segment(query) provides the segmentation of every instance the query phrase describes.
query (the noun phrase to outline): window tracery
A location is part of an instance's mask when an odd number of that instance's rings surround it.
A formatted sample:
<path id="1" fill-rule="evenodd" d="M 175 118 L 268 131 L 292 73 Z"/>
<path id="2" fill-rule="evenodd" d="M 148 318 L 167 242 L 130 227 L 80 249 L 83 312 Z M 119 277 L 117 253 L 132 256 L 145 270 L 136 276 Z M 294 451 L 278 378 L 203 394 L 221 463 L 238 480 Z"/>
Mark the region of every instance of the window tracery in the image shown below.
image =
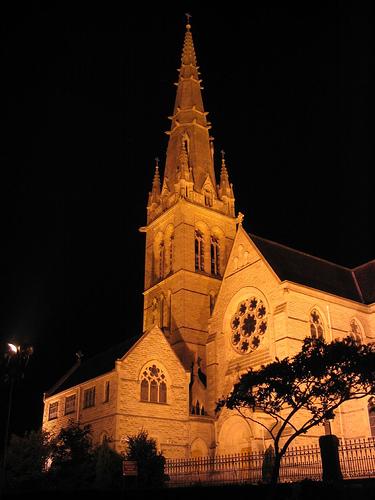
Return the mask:
<path id="1" fill-rule="evenodd" d="M 167 403 L 167 386 L 165 374 L 164 375 L 163 371 L 154 364 L 150 365 L 142 372 L 141 387 L 141 401 L 157 403 Z"/>
<path id="2" fill-rule="evenodd" d="M 236 312 L 233 316 L 231 322 L 231 327 L 232 331 L 231 336 L 231 343 L 234 349 L 241 354 L 245 354 L 257 349 L 260 344 L 262 336 L 263 336 L 267 329 L 267 310 L 262 300 L 254 296 L 243 301 L 238 305 Z"/>

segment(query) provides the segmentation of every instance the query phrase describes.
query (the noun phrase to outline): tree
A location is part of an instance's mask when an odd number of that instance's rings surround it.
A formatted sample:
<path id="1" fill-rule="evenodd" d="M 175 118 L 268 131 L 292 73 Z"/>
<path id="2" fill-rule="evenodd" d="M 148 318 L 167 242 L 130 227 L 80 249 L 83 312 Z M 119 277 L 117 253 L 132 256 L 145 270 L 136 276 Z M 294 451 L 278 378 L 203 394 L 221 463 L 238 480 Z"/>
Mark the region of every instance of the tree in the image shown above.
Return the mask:
<path id="1" fill-rule="evenodd" d="M 44 471 L 47 459 L 50 454 L 50 436 L 48 432 L 41 430 L 28 432 L 22 437 L 12 434 L 8 448 L 7 469 L 7 478 L 10 489 L 16 490 L 20 490 L 24 489 L 31 490 L 41 489 L 45 487 L 45 476 Z"/>
<path id="2" fill-rule="evenodd" d="M 148 436 L 147 430 L 141 430 L 137 435 L 129 436 L 127 438 L 127 450 L 124 459 L 137 461 L 138 467 L 138 484 L 139 484 L 145 487 L 158 487 L 163 486 L 165 480 L 164 469 L 165 459 L 162 453 L 157 451 L 156 441 Z"/>
<path id="3" fill-rule="evenodd" d="M 94 451 L 95 459 L 95 488 L 102 490 L 115 490 L 120 488 L 122 476 L 122 469 L 123 457 L 119 454 L 111 449 L 107 441 L 104 441 L 104 443 L 96 447 Z"/>
<path id="4" fill-rule="evenodd" d="M 278 480 L 281 460 L 287 449 L 293 440 L 313 427 L 334 416 L 334 411 L 345 401 L 363 398 L 375 393 L 375 344 L 361 344 L 349 336 L 340 341 L 327 343 L 322 339 L 305 338 L 301 351 L 291 358 L 279 359 L 257 370 L 250 370 L 241 376 L 239 381 L 228 396 L 218 401 L 216 411 L 224 407 L 235 409 L 244 417 L 263 427 L 273 440 L 275 456 L 271 482 L 275 484 Z M 264 420 L 264 414 L 269 418 Z"/>
<path id="5" fill-rule="evenodd" d="M 70 421 L 66 428 L 62 428 L 56 438 L 52 440 L 50 457 L 51 461 L 51 466 L 48 474 L 54 478 L 56 486 L 62 489 L 86 489 L 92 486 L 95 479 L 95 459 L 91 442 L 89 425 L 82 427 L 76 422 Z"/>

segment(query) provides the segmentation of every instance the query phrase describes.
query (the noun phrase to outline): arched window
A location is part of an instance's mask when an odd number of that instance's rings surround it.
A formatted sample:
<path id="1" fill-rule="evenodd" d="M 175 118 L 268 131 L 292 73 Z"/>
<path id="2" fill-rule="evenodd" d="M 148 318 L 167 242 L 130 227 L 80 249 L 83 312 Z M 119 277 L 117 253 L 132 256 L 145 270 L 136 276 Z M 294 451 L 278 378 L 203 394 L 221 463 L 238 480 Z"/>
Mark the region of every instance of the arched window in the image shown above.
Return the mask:
<path id="1" fill-rule="evenodd" d="M 159 300 L 159 319 L 158 326 L 161 328 L 165 327 L 164 326 L 164 310 L 165 304 L 164 306 L 165 300 L 164 296 L 165 295 L 161 294 Z"/>
<path id="2" fill-rule="evenodd" d="M 174 245 L 174 228 L 172 224 L 169 224 L 166 229 L 164 234 L 165 250 L 165 264 L 164 275 L 167 276 L 173 272 Z"/>
<path id="3" fill-rule="evenodd" d="M 110 439 L 107 433 L 104 431 L 101 435 L 100 440 L 100 444 L 104 445 L 106 443 L 110 443 Z"/>
<path id="4" fill-rule="evenodd" d="M 166 403 L 167 401 L 167 387 L 165 382 L 161 382 L 159 386 L 159 402 L 162 403 Z"/>
<path id="5" fill-rule="evenodd" d="M 349 334 L 350 335 L 358 342 L 361 343 L 362 341 L 362 334 L 360 325 L 358 321 L 354 318 L 353 318 L 350 323 L 350 327 Z"/>
<path id="6" fill-rule="evenodd" d="M 172 273 L 173 271 L 173 262 L 174 244 L 174 236 L 173 233 L 170 237 L 169 242 L 169 247 L 168 258 L 169 262 L 168 269 L 168 273 Z"/>
<path id="7" fill-rule="evenodd" d="M 150 402 L 158 402 L 158 385 L 156 381 L 155 380 L 151 380 L 150 383 Z"/>
<path id="8" fill-rule="evenodd" d="M 146 401 L 156 403 L 167 403 L 167 387 L 165 373 L 164 375 L 163 371 L 154 364 L 150 365 L 142 372 L 141 389 L 141 401 Z"/>
<path id="9" fill-rule="evenodd" d="M 204 192 L 204 196 L 205 204 L 206 206 L 211 207 L 213 204 L 213 199 L 212 192 L 209 190 L 205 190 Z"/>
<path id="10" fill-rule="evenodd" d="M 202 232 L 198 229 L 196 229 L 195 232 L 195 270 L 200 271 L 204 271 L 204 236 Z"/>
<path id="11" fill-rule="evenodd" d="M 164 277 L 165 273 L 165 250 L 164 235 L 160 230 L 155 237 L 153 244 L 153 268 L 152 273 L 153 277 L 153 281 L 158 281 Z"/>
<path id="12" fill-rule="evenodd" d="M 370 427 L 371 436 L 374 437 L 375 437 L 375 397 L 371 397 L 369 400 L 368 405 L 368 411 Z"/>
<path id="13" fill-rule="evenodd" d="M 148 401 L 149 397 L 149 383 L 147 379 L 143 379 L 141 383 L 141 401 Z"/>
<path id="14" fill-rule="evenodd" d="M 211 244 L 210 248 L 211 258 L 211 274 L 215 275 L 220 275 L 220 257 L 219 246 L 219 242 L 218 238 L 212 235 L 211 238 Z"/>
<path id="15" fill-rule="evenodd" d="M 316 338 L 323 339 L 324 337 L 324 328 L 322 320 L 319 312 L 315 309 L 313 309 L 310 314 L 310 334 L 313 339 L 318 339 Z"/>
<path id="16" fill-rule="evenodd" d="M 159 278 L 163 278 L 164 276 L 165 256 L 165 250 L 164 241 L 161 241 L 159 245 Z"/>

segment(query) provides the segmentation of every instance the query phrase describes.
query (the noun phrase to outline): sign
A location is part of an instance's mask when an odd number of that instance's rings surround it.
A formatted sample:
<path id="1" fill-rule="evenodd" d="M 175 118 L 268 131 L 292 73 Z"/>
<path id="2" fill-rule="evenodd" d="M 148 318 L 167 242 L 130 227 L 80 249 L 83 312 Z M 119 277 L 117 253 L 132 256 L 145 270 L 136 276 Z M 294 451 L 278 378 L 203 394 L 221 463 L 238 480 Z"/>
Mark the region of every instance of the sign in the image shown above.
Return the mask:
<path id="1" fill-rule="evenodd" d="M 137 476 L 138 474 L 138 470 L 137 461 L 124 460 L 123 463 L 123 475 L 126 476 Z"/>

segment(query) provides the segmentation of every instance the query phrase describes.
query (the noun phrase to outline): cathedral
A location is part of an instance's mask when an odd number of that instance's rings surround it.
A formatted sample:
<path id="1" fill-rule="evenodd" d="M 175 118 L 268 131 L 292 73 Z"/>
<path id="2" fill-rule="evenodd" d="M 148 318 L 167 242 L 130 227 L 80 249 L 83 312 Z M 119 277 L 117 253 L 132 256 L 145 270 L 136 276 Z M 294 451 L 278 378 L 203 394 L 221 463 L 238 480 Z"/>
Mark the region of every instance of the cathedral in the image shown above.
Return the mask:
<path id="1" fill-rule="evenodd" d="M 116 451 L 124 452 L 127 437 L 145 429 L 166 458 L 185 458 L 264 450 L 270 442 L 261 427 L 226 409 L 215 414 L 216 401 L 230 392 L 241 373 L 298 352 L 305 336 L 323 337 L 328 341 L 352 335 L 363 343 L 375 341 L 375 261 L 349 269 L 248 233 L 243 226 L 243 215 L 236 212 L 234 191 L 223 152 L 219 178 L 215 174 L 213 140 L 202 98 L 201 83 L 191 29 L 188 21 L 185 33 L 164 169 L 156 163 L 147 205 L 147 224 L 139 230 L 145 234 L 145 261 L 143 333 L 87 360 L 78 359 L 72 369 L 44 394 L 43 428 L 55 434 L 71 420 L 90 427 L 94 445 L 107 440 Z M 369 398 L 343 404 L 332 423 L 332 432 L 340 438 L 365 438 L 375 435 L 375 406 Z M 319 426 L 299 438 L 295 444 L 315 443 L 325 429 Z"/>

